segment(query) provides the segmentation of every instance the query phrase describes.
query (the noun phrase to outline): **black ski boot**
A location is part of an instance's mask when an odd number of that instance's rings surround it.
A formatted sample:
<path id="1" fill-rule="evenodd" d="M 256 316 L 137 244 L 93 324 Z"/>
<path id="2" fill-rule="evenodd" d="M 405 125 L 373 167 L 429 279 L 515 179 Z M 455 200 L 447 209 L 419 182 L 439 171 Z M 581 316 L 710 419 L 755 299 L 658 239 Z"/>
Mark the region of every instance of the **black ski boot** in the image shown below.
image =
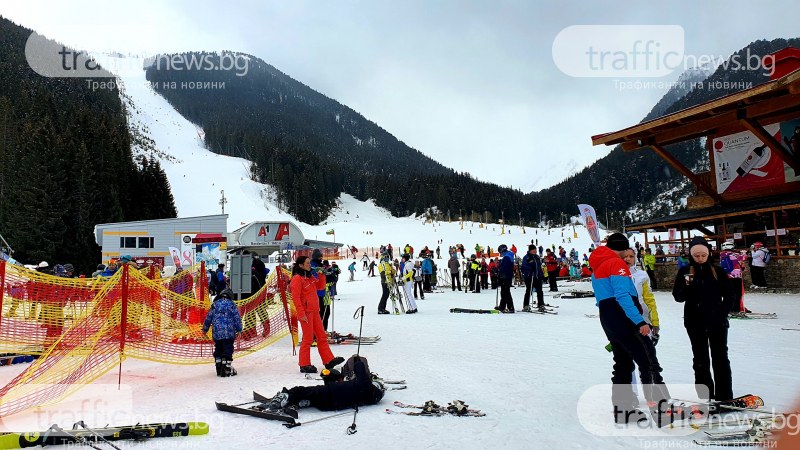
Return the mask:
<path id="1" fill-rule="evenodd" d="M 325 365 L 326 368 L 330 370 L 337 366 L 337 365 L 341 364 L 345 361 L 343 357 L 335 357 L 327 363 Z"/>
<path id="2" fill-rule="evenodd" d="M 316 373 L 318 372 L 317 368 L 313 365 L 307 365 L 305 366 L 301 366 L 300 368 L 300 372 L 303 373 Z"/>
<path id="3" fill-rule="evenodd" d="M 232 360 L 228 359 L 227 359 L 225 360 L 224 361 L 224 375 L 222 376 L 228 377 L 235 376 L 237 375 L 237 371 L 232 367 Z"/>
<path id="4" fill-rule="evenodd" d="M 222 359 L 220 358 L 215 358 L 216 375 L 219 377 L 224 377 L 225 375 L 225 366 Z"/>

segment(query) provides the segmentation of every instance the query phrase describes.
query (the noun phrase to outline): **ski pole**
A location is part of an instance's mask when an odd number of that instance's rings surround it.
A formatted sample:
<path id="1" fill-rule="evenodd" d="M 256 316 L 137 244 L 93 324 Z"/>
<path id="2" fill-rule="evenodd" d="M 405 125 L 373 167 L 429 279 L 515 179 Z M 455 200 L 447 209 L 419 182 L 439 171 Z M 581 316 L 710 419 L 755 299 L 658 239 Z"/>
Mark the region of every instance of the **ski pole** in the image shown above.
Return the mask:
<path id="1" fill-rule="evenodd" d="M 332 418 L 341 416 L 349 414 L 349 411 L 345 411 L 328 416 L 303 422 L 283 423 L 282 425 L 288 428 L 292 428 L 300 426 L 304 424 L 308 424 L 325 420 Z M 352 434 L 351 432 L 347 434 Z"/>
<path id="2" fill-rule="evenodd" d="M 360 323 L 358 344 L 356 357 L 356 361 L 358 361 L 360 357 L 360 350 L 361 340 L 363 328 L 364 306 L 357 308 L 353 316 L 354 320 L 360 318 Z M 356 399 L 354 407 L 355 408 L 353 422 L 347 429 L 347 434 L 350 435 L 357 433 L 356 425 L 356 421 L 357 415 L 359 409 L 357 400 Z M 371 376 L 368 373 L 367 376 Z"/>

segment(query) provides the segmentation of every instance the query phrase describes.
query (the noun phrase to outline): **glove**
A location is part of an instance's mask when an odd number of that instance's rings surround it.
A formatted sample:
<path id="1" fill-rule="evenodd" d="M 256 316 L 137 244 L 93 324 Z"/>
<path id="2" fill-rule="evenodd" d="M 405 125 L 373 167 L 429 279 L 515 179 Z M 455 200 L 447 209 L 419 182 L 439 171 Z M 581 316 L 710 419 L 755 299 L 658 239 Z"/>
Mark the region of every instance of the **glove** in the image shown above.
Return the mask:
<path id="1" fill-rule="evenodd" d="M 654 331 L 652 334 L 651 338 L 654 346 L 656 346 L 659 340 L 660 336 L 657 331 Z"/>

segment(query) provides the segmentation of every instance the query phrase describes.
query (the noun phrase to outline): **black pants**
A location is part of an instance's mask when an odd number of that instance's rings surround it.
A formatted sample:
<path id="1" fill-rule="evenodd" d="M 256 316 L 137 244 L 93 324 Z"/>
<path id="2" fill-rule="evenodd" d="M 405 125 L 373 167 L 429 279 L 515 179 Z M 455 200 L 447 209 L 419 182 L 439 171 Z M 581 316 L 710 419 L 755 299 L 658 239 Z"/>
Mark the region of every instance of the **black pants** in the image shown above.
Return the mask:
<path id="1" fill-rule="evenodd" d="M 511 311 L 515 310 L 514 306 L 513 301 L 510 290 L 512 279 L 508 278 L 499 278 L 500 294 L 500 298 L 499 309 L 503 310 L 507 309 Z"/>
<path id="2" fill-rule="evenodd" d="M 731 303 L 731 312 L 741 312 L 745 309 L 742 301 L 743 291 L 743 278 L 728 278 L 728 282 L 733 296 L 733 300 Z"/>
<path id="3" fill-rule="evenodd" d="M 425 292 L 430 292 L 431 290 L 430 275 L 428 274 L 423 274 L 423 288 Z"/>
<path id="4" fill-rule="evenodd" d="M 461 278 L 459 274 L 457 273 L 452 273 L 451 271 L 451 282 L 452 290 L 455 291 L 456 289 L 461 290 Z"/>
<path id="5" fill-rule="evenodd" d="M 419 291 L 419 295 L 421 299 L 424 299 L 424 296 L 423 283 L 420 279 L 420 281 L 413 281 L 414 285 L 414 298 L 416 299 L 418 295 L 417 291 Z"/>
<path id="6" fill-rule="evenodd" d="M 489 288 L 488 283 L 488 274 L 481 273 L 480 276 L 481 284 L 481 288 L 483 289 L 487 289 Z"/>
<path id="7" fill-rule="evenodd" d="M 213 356 L 217 359 L 232 360 L 234 351 L 234 338 L 228 339 L 214 340 L 214 349 Z"/>
<path id="8" fill-rule="evenodd" d="M 470 275 L 470 291 L 475 291 L 473 292 L 479 293 L 481 288 L 480 284 L 479 275 L 478 273 L 474 272 Z"/>
<path id="9" fill-rule="evenodd" d="M 653 269 L 647 269 L 646 271 L 648 275 L 650 282 L 651 289 L 655 290 L 655 289 L 659 288 L 657 286 L 656 277 Z"/>
<path id="10" fill-rule="evenodd" d="M 378 311 L 386 311 L 387 301 L 390 295 L 388 286 L 384 283 L 381 283 L 382 290 L 382 294 L 379 303 L 378 307 Z"/>
<path id="11" fill-rule="evenodd" d="M 599 310 L 600 322 L 607 337 L 612 346 L 613 358 L 614 362 L 611 381 L 616 386 L 612 386 L 612 401 L 615 411 L 628 411 L 638 404 L 631 388 L 633 370 L 638 366 L 640 374 L 640 378 L 646 400 L 657 404 L 660 408 L 664 406 L 664 400 L 671 398 L 661 376 L 662 369 L 658 361 L 654 345 L 649 337 L 641 335 L 637 326 L 631 322 L 615 299 L 611 298 L 599 301 Z"/>
<path id="12" fill-rule="evenodd" d="M 717 400 L 727 400 L 733 398 L 731 369 L 728 354 L 727 340 L 728 334 L 728 323 L 708 326 L 704 324 L 688 325 L 686 327 L 692 348 L 693 356 L 693 367 L 695 375 L 695 384 L 707 386 L 708 390 L 707 395 Z M 698 389 L 698 395 L 704 395 L 705 393 Z M 713 367 L 713 379 L 711 371 Z"/>
<path id="13" fill-rule="evenodd" d="M 318 296 L 320 309 L 319 313 L 322 320 L 324 329 L 327 330 L 328 322 L 330 316 L 331 310 L 331 305 L 325 305 L 325 296 Z"/>
<path id="14" fill-rule="evenodd" d="M 554 292 L 558 290 L 557 287 L 557 271 L 552 271 L 548 273 L 549 287 L 551 292 Z"/>
<path id="15" fill-rule="evenodd" d="M 525 277 L 524 280 L 526 289 L 523 301 L 523 307 L 528 307 L 530 304 L 531 289 L 536 289 L 537 301 L 537 306 L 544 305 L 542 279 L 535 279 L 531 276 L 532 277 Z"/>
<path id="16" fill-rule="evenodd" d="M 753 284 L 760 287 L 766 287 L 767 285 L 765 277 L 765 268 L 752 265 L 750 267 L 751 271 L 751 275 Z"/>

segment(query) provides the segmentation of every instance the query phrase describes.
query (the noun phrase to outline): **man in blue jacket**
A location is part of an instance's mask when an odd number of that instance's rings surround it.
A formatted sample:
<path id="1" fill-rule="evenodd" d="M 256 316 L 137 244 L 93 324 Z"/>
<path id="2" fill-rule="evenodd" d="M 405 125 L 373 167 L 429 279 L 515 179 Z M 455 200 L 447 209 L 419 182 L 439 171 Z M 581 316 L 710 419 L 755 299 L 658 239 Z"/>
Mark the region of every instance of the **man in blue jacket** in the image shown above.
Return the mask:
<path id="1" fill-rule="evenodd" d="M 498 264 L 498 281 L 500 288 L 500 301 L 499 305 L 496 309 L 506 313 L 514 313 L 515 311 L 510 289 L 513 278 L 514 262 L 514 255 L 504 243 L 497 248 L 500 255 L 500 260 Z"/>
<path id="2" fill-rule="evenodd" d="M 661 376 L 662 369 L 656 356 L 655 346 L 650 337 L 651 331 L 649 326 L 642 316 L 642 309 L 635 286 L 630 275 L 629 269 L 622 256 L 630 247 L 627 237 L 620 233 L 614 233 L 607 238 L 607 245 L 599 247 L 590 254 L 590 265 L 594 271 L 592 275 L 592 283 L 599 312 L 600 322 L 612 348 L 614 363 L 612 375 L 612 401 L 616 423 L 638 422 L 647 420 L 643 413 L 637 409 L 638 401 L 631 386 L 633 369 L 638 366 L 644 393 L 652 416 L 659 428 L 672 422 L 673 411 L 667 400 L 671 396 Z"/>

